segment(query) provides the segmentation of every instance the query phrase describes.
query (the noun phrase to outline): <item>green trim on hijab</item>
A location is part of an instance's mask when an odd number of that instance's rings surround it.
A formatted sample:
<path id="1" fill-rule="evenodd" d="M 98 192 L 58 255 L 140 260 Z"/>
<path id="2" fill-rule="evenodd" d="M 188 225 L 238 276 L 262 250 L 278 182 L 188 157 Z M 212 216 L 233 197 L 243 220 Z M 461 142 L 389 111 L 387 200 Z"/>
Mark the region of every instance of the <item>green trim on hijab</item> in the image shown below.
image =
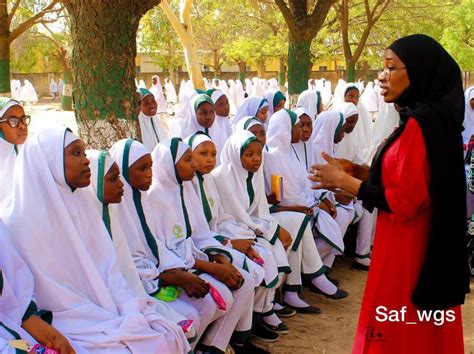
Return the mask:
<path id="1" fill-rule="evenodd" d="M 192 234 L 192 228 L 189 220 L 189 216 L 187 210 L 184 200 L 184 188 L 182 179 L 179 176 L 176 165 L 179 161 L 176 161 L 178 148 L 179 143 L 182 142 L 181 138 L 175 138 L 171 138 L 170 149 L 172 157 L 173 166 L 174 164 L 175 175 L 180 188 L 180 194 L 182 209 L 185 221 L 186 231 L 186 238 L 189 238 Z"/>
<path id="2" fill-rule="evenodd" d="M 285 100 L 286 102 L 286 98 L 281 91 L 277 91 L 274 96 L 273 98 L 273 102 L 272 103 L 274 108 L 278 105 L 281 100 Z"/>
<path id="3" fill-rule="evenodd" d="M 247 119 L 245 123 L 244 124 L 244 130 L 248 130 L 249 127 L 252 122 L 255 121 L 259 124 L 263 126 L 263 125 L 258 118 L 254 117 Z"/>
<path id="4" fill-rule="evenodd" d="M 130 182 L 129 177 L 129 155 L 131 146 L 135 140 L 128 138 L 125 144 L 122 161 L 122 173 L 125 179 L 129 184 L 132 189 L 133 193 L 133 200 L 137 214 L 139 218 L 140 224 L 148 245 L 152 253 L 156 257 L 157 261 L 156 267 L 158 267 L 160 261 L 157 243 L 146 221 L 146 220 L 141 201 L 141 193 L 138 189 L 133 187 Z"/>
<path id="5" fill-rule="evenodd" d="M 249 137 L 243 144 L 240 150 L 240 157 L 242 157 L 249 144 L 254 141 L 257 141 L 257 138 L 254 136 L 250 137 Z"/>
<path id="6" fill-rule="evenodd" d="M 108 206 L 104 200 L 104 182 L 106 172 L 105 169 L 105 163 L 108 152 L 105 150 L 101 150 L 98 157 L 97 190 L 97 198 L 101 201 L 102 205 L 102 219 L 111 238 L 112 238 L 111 223 L 110 215 Z"/>
<path id="7" fill-rule="evenodd" d="M 296 113 L 290 110 L 286 109 L 285 110 L 289 116 L 291 120 L 291 124 L 293 128 L 297 123 L 298 123 L 299 119 Z"/>
<path id="8" fill-rule="evenodd" d="M 140 88 L 139 87 L 138 92 L 140 95 L 140 97 L 139 102 L 140 102 L 146 97 L 150 95 L 153 95 L 152 92 L 145 88 Z"/>
<path id="9" fill-rule="evenodd" d="M 206 102 L 212 105 L 212 107 L 214 107 L 214 103 L 211 98 L 211 97 L 206 94 L 201 94 L 197 95 L 195 100 L 194 101 L 194 109 L 196 113 L 197 111 L 200 106 L 201 105 Z"/>
<path id="10" fill-rule="evenodd" d="M 344 117 L 342 113 L 339 113 L 340 117 L 340 120 L 338 125 L 336 129 L 334 134 L 334 138 L 336 137 L 342 128 L 344 123 Z"/>

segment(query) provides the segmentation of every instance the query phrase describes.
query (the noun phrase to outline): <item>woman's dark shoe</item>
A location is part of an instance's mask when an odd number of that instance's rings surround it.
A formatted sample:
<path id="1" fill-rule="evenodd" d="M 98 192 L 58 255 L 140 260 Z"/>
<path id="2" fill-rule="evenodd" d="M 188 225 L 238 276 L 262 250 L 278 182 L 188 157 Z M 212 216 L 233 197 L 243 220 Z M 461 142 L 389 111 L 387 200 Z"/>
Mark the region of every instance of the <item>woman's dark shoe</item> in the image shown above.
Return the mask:
<path id="1" fill-rule="evenodd" d="M 295 307 L 285 303 L 284 305 L 293 309 L 298 313 L 303 314 L 321 314 L 321 309 L 317 308 L 319 307 L 310 306 L 312 305 L 305 307 Z"/>
<path id="2" fill-rule="evenodd" d="M 338 288 L 335 294 L 328 294 L 324 292 L 311 283 L 309 286 L 309 289 L 314 292 L 317 293 L 321 294 L 327 297 L 328 298 L 336 300 L 345 298 L 349 295 L 348 294 L 345 290 L 341 289 Z"/>
<path id="3" fill-rule="evenodd" d="M 279 339 L 279 335 L 276 333 L 268 329 L 261 323 L 256 323 L 252 328 L 251 332 L 251 336 L 264 342 L 270 343 L 275 342 Z"/>
<path id="4" fill-rule="evenodd" d="M 275 314 L 277 314 L 278 317 L 284 318 L 288 318 L 293 316 L 296 315 L 297 312 L 292 308 L 291 308 L 286 305 L 284 307 L 282 304 L 283 308 L 278 310 L 274 310 Z"/>
<path id="5" fill-rule="evenodd" d="M 268 330 L 279 335 L 282 334 L 288 334 L 289 332 L 289 330 L 285 323 L 281 322 L 279 325 L 275 326 L 265 323 L 262 319 L 261 324 L 261 325 L 265 327 Z"/>

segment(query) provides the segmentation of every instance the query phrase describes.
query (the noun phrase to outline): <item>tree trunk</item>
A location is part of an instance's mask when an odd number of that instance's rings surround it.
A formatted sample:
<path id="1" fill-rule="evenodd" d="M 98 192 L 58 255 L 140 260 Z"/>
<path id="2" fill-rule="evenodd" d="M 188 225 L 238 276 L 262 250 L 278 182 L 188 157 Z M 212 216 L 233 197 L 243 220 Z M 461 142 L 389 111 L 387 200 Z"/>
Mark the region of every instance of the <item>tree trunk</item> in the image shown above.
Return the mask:
<path id="1" fill-rule="evenodd" d="M 257 76 L 260 78 L 264 79 L 265 77 L 265 63 L 262 61 L 257 63 Z"/>
<path id="2" fill-rule="evenodd" d="M 347 60 L 346 63 L 346 76 L 345 78 L 346 82 L 355 82 L 355 62 L 351 60 Z"/>
<path id="3" fill-rule="evenodd" d="M 311 57 L 310 52 L 311 40 L 294 34 L 290 30 L 289 35 L 288 64 L 288 76 L 289 88 L 288 88 L 290 99 L 290 108 L 296 103 L 297 95 L 307 89 L 307 83 L 310 76 L 310 69 Z"/>
<path id="4" fill-rule="evenodd" d="M 11 90 L 10 85 L 10 43 L 8 35 L 0 35 L 0 94 L 10 93 Z M 5 30 L 0 30 L 0 32 L 5 32 Z"/>
<path id="5" fill-rule="evenodd" d="M 285 58 L 281 57 L 279 57 L 279 63 L 278 78 L 278 82 L 279 86 L 283 87 L 285 83 L 286 79 L 286 73 Z"/>
<path id="6" fill-rule="evenodd" d="M 63 81 L 63 91 L 59 94 L 61 94 L 61 109 L 67 111 L 72 111 L 73 109 L 72 86 L 72 72 L 69 70 L 65 70 L 63 73 L 62 77 Z"/>
<path id="7" fill-rule="evenodd" d="M 74 98 L 76 117 L 78 121 L 79 132 L 87 147 L 101 149 L 110 147 L 113 143 L 122 138 L 131 137 L 139 138 L 139 130 L 137 118 L 137 104 L 134 90 L 136 46 L 136 36 L 140 19 L 146 11 L 159 2 L 150 0 L 137 1 L 63 0 L 71 19 L 71 28 L 73 44 L 72 61 L 74 80 Z"/>
<path id="8" fill-rule="evenodd" d="M 245 85 L 245 79 L 246 67 L 246 63 L 243 61 L 238 63 L 239 70 L 239 74 L 238 79 L 241 81 L 242 85 Z"/>

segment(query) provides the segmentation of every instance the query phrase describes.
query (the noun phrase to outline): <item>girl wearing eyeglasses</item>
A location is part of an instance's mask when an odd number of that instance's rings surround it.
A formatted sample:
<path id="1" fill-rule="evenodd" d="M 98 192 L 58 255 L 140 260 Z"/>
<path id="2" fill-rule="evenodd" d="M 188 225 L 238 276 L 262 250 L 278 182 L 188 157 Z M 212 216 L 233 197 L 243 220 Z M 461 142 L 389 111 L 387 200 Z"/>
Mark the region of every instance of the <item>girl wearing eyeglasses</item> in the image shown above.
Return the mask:
<path id="1" fill-rule="evenodd" d="M 13 174 L 15 160 L 18 153 L 18 149 L 26 140 L 28 133 L 28 126 L 30 122 L 30 116 L 25 115 L 25 111 L 18 101 L 8 98 L 0 97 L 0 204 L 4 201 L 10 192 Z"/>

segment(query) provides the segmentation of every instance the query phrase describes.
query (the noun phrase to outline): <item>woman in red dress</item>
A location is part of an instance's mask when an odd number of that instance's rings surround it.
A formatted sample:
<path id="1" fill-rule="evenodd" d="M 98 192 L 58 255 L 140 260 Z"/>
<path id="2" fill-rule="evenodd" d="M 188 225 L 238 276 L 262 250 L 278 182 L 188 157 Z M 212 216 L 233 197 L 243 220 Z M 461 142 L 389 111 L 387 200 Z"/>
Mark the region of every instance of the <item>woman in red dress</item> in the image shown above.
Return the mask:
<path id="1" fill-rule="evenodd" d="M 319 183 L 315 188 L 340 188 L 362 200 L 367 210 L 379 209 L 372 258 L 352 353 L 409 354 L 464 354 L 461 308 L 469 288 L 469 276 L 467 260 L 465 188 L 461 131 L 464 111 L 463 94 L 460 70 L 456 63 L 440 44 L 428 36 L 413 35 L 396 40 L 384 53 L 384 69 L 379 78 L 385 102 L 394 102 L 400 107 L 401 125 L 379 148 L 368 174 L 368 178 L 364 181 L 345 173 L 341 163 L 327 156 L 328 165 L 314 165 L 311 180 Z M 345 170 L 361 170 L 352 166 Z"/>

